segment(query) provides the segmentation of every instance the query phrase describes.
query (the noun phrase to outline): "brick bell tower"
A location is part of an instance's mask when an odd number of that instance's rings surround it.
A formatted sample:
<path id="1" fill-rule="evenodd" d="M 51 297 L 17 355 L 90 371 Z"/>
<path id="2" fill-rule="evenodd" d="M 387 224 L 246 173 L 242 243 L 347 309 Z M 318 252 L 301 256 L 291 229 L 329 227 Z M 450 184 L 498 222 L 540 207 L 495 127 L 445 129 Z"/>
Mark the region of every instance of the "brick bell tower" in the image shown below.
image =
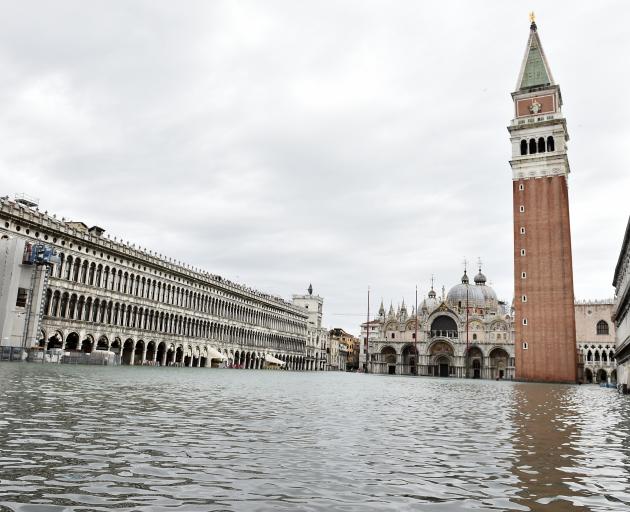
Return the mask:
<path id="1" fill-rule="evenodd" d="M 560 87 L 555 83 L 538 35 L 536 24 L 532 12 L 529 37 L 516 88 L 512 95 L 514 102 L 514 118 L 508 128 L 512 145 L 511 165 L 513 182 L 515 313 L 515 359 L 517 380 L 530 381 L 575 383 L 577 378 L 577 363 L 572 262 L 567 179 L 570 171 L 567 155 L 568 134 L 565 119 L 561 111 L 562 101 Z"/>

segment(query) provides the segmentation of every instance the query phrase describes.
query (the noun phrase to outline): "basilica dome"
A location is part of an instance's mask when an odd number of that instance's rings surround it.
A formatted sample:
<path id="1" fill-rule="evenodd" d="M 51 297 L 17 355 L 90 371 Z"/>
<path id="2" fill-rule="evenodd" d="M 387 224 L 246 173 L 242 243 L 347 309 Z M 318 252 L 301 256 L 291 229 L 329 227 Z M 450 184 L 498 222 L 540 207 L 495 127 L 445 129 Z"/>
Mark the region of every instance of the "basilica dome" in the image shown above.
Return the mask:
<path id="1" fill-rule="evenodd" d="M 447 295 L 447 301 L 451 307 L 465 308 L 467 303 L 469 308 L 486 308 L 486 300 L 480 286 L 469 284 L 469 279 L 465 271 L 460 284 L 456 285 L 450 289 Z"/>
<path id="2" fill-rule="evenodd" d="M 475 284 L 484 285 L 485 285 L 486 281 L 487 281 L 485 275 L 481 272 L 481 268 L 478 273 L 475 277 L 474 280 Z"/>
<path id="3" fill-rule="evenodd" d="M 474 280 L 476 285 L 481 291 L 484 297 L 485 304 L 487 308 L 492 309 L 496 309 L 498 301 L 497 295 L 491 286 L 486 285 L 486 279 L 485 275 L 481 271 L 479 268 L 479 273 L 475 276 Z"/>
<path id="4" fill-rule="evenodd" d="M 435 290 L 431 289 L 428 294 L 428 298 L 424 299 L 422 307 L 423 311 L 429 314 L 433 312 L 439 305 L 439 301 L 437 300 Z"/>

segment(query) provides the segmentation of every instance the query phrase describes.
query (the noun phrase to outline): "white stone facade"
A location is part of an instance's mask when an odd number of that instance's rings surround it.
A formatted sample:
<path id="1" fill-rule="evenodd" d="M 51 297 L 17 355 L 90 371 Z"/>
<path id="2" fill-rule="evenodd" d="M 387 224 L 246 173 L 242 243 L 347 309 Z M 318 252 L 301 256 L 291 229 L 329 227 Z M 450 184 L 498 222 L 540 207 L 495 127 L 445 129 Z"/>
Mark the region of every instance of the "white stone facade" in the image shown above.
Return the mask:
<path id="1" fill-rule="evenodd" d="M 413 310 L 409 316 L 404 302 L 396 312 L 391 305 L 387 315 L 382 304 L 377 319 L 361 324 L 361 364 L 369 373 L 481 378 L 496 379 L 514 379 L 513 318 L 508 308 L 497 300 L 493 290 L 485 284 L 486 279 L 481 272 L 475 277 L 475 284 L 469 284 L 467 274 L 462 279 L 462 283 L 452 288 L 446 297 L 438 299 L 433 289 L 418 307 L 418 316 Z M 366 336 L 368 340 L 368 353 L 366 362 L 365 346 Z"/>
<path id="2" fill-rule="evenodd" d="M 617 374 L 617 379 L 618 385 L 623 392 L 630 392 L 630 274 L 630 219 L 629 219 L 615 271 L 613 282 L 615 289 L 615 302 L 612 315 L 616 330 L 616 348 L 615 357 L 618 365 Z"/>
<path id="3" fill-rule="evenodd" d="M 64 221 L 5 198 L 0 201 L 0 235 L 32 243 L 41 242 L 53 247 L 59 255 L 59 263 L 51 267 L 42 301 L 32 300 L 41 309 L 41 323 L 37 329 L 31 329 L 23 344 L 26 349 L 43 348 L 62 348 L 68 351 L 112 351 L 118 354 L 123 364 L 173 364 L 191 366 L 207 366 L 221 362 L 244 368 L 263 368 L 272 357 L 284 362 L 284 368 L 306 369 L 307 316 L 303 309 L 284 300 L 226 280 L 220 277 L 105 236 L 102 229 Z M 7 262 L 4 272 L 16 272 L 15 262 Z M 5 317 L 15 315 L 4 307 L 0 312 Z"/>

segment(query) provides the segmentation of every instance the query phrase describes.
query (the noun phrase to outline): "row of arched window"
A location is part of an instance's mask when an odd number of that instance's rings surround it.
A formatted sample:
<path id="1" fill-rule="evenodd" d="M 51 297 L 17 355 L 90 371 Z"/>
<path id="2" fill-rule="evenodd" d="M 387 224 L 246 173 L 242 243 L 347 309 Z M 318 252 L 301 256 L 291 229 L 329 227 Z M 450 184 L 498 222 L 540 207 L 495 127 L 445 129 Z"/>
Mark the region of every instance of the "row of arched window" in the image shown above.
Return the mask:
<path id="1" fill-rule="evenodd" d="M 586 362 L 614 362 L 614 350 L 610 349 L 608 351 L 604 349 L 600 350 L 596 349 L 593 350 L 589 349 L 586 353 Z"/>
<path id="2" fill-rule="evenodd" d="M 272 346 L 296 351 L 304 346 L 305 342 L 300 339 L 276 334 L 259 332 L 254 330 L 175 314 L 166 313 L 151 309 L 104 299 L 95 298 L 48 289 L 43 314 L 56 318 L 91 322 L 176 335 L 264 347 Z"/>
<path id="3" fill-rule="evenodd" d="M 540 153 L 549 152 L 555 151 L 555 142 L 553 136 L 548 136 L 547 138 L 541 137 L 537 139 L 536 138 L 532 138 L 528 140 L 521 140 L 520 145 L 520 154 L 524 155 Z"/>
<path id="4" fill-rule="evenodd" d="M 229 302 L 220 298 L 197 292 L 132 273 L 106 265 L 98 264 L 78 257 L 74 258 L 70 254 L 66 257 L 62 252 L 60 256 L 60 262 L 54 271 L 54 275 L 59 278 L 155 301 L 166 304 L 189 309 L 240 322 L 248 323 L 286 332 L 301 333 L 306 332 L 306 324 L 301 322 Z"/>

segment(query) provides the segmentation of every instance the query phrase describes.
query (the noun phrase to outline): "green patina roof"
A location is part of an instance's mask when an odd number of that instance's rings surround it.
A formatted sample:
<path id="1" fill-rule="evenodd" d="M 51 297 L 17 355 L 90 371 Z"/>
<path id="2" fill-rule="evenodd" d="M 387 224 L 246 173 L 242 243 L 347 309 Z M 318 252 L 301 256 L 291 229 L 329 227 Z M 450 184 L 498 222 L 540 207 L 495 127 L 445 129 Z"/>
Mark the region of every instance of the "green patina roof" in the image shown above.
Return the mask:
<path id="1" fill-rule="evenodd" d="M 528 48 L 519 86 L 520 90 L 538 86 L 546 85 L 552 83 L 552 80 L 549 73 L 546 61 L 535 26 L 533 25 L 528 43 Z"/>

